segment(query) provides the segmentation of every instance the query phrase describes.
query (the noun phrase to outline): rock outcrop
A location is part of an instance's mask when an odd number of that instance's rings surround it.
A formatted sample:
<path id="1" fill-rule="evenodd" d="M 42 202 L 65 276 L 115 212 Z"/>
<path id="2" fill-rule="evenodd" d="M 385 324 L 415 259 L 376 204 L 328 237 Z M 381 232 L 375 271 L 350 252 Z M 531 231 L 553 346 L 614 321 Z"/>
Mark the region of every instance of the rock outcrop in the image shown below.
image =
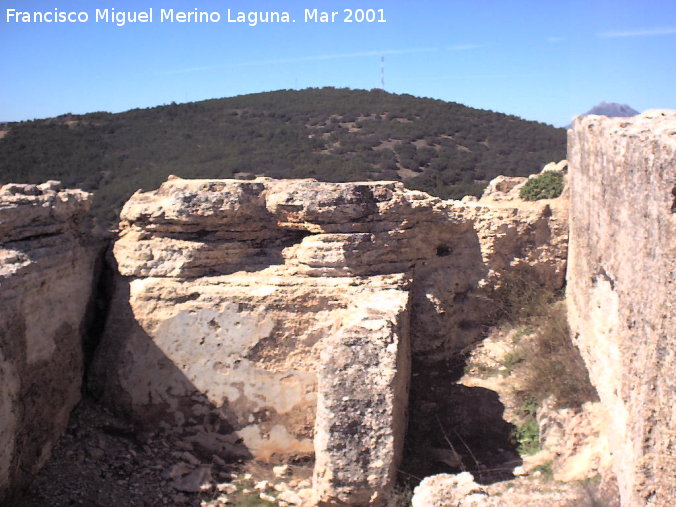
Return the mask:
<path id="1" fill-rule="evenodd" d="M 519 195 L 522 188 L 529 180 L 549 171 L 557 172 L 566 175 L 568 162 L 567 160 L 562 160 L 557 163 L 551 162 L 544 166 L 539 174 L 533 174 L 528 177 L 517 177 L 499 176 L 490 181 L 483 193 L 480 202 L 485 203 L 497 203 L 503 201 L 520 201 L 521 199 Z M 561 205 L 563 201 L 558 200 L 547 200 Z"/>
<path id="2" fill-rule="evenodd" d="M 557 290 L 563 287 L 565 280 L 568 233 L 568 205 L 566 197 L 526 203 L 518 197 L 518 186 L 526 182 L 525 178 L 506 178 L 501 176 L 491 181 L 480 200 L 450 201 L 444 203 L 446 211 L 462 228 L 453 236 L 452 241 L 439 245 L 436 257 L 428 257 L 416 266 L 416 288 L 412 296 L 412 347 L 414 358 L 422 365 L 431 365 L 455 357 L 482 338 L 487 323 L 494 323 L 501 302 L 494 300 L 495 292 L 507 281 L 516 279 L 533 281 L 550 290 Z"/>
<path id="3" fill-rule="evenodd" d="M 549 204 L 492 207 L 477 203 L 445 202 L 394 182 L 322 183 L 311 180 L 183 180 L 171 177 L 158 191 L 135 194 L 122 211 L 121 234 L 112 251 L 119 274 L 104 337 L 95 362 L 92 385 L 106 403 L 142 423 L 184 427 L 189 439 L 205 454 L 250 456 L 274 462 L 316 454 L 315 489 L 318 502 L 380 503 L 391 489 L 404 438 L 411 347 L 416 358 L 425 365 L 455 354 L 478 338 L 487 313 L 485 284 L 509 270 L 528 271 L 554 288 L 562 285 L 565 259 L 565 219 L 553 212 Z"/>
<path id="4" fill-rule="evenodd" d="M 83 372 L 83 335 L 86 309 L 91 293 L 96 247 L 89 237 L 81 233 L 78 224 L 90 205 L 90 194 L 77 190 L 62 190 L 56 181 L 39 185 L 7 185 L 0 187 L 0 502 L 12 489 L 22 487 L 49 457 L 53 445 L 64 429 L 72 408 L 79 401 Z"/>
<path id="5" fill-rule="evenodd" d="M 541 456 L 534 456 L 541 460 L 552 463 L 552 476 L 557 481 L 568 482 L 589 480 L 600 476 L 607 480 L 614 478 L 611 468 L 611 455 L 606 434 L 603 430 L 609 426 L 608 413 L 600 402 L 586 402 L 578 409 L 556 408 L 552 398 L 548 398 L 537 411 L 541 447 L 546 450 L 540 452 Z M 528 472 L 538 467 L 535 460 L 531 461 L 529 457 L 524 459 L 523 471 Z"/>
<path id="6" fill-rule="evenodd" d="M 311 180 L 183 180 L 172 177 L 155 192 L 136 193 L 123 208 L 120 235 L 112 250 L 118 271 L 109 318 L 95 362 L 92 386 L 107 404 L 145 424 L 183 427 L 187 437 L 204 454 L 251 456 L 272 462 L 316 454 L 315 489 L 319 502 L 378 503 L 390 492 L 403 441 L 411 353 L 419 365 L 428 365 L 455 355 L 479 337 L 489 309 L 487 287 L 507 271 L 528 271 L 545 284 L 560 288 L 565 273 L 566 223 L 553 203 L 493 206 L 480 203 L 445 202 L 394 182 L 322 183 Z"/>
<path id="7" fill-rule="evenodd" d="M 676 385 L 674 287 L 676 276 L 675 193 L 676 169 L 676 111 L 648 111 L 636 117 L 617 119 L 593 116 L 576 119 L 569 135 L 569 152 L 571 187 L 571 225 L 568 276 L 568 305 L 571 328 L 602 402 L 609 412 L 608 435 L 623 505 L 630 506 L 648 505 L 653 506 L 672 505 L 676 500 L 674 473 L 676 469 Z"/>
<path id="8" fill-rule="evenodd" d="M 155 192 L 134 195 L 122 212 L 122 233 L 113 250 L 119 271 L 110 318 L 95 367 L 98 388 L 105 401 L 142 421 L 184 426 L 188 435 L 202 452 L 224 456 L 241 455 L 274 462 L 318 454 L 317 488 L 325 499 L 343 497 L 343 489 L 349 489 L 347 500 L 374 495 L 379 499 L 390 489 L 403 442 L 410 357 L 408 351 L 410 270 L 422 256 L 432 256 L 443 232 L 425 228 L 425 221 L 450 222 L 436 200 L 393 183 L 328 184 L 306 181 L 171 180 Z M 357 457 L 353 473 L 339 470 L 348 458 Z M 358 428 L 369 429 L 369 439 L 360 440 Z M 336 447 L 337 434 L 353 443 Z M 319 398 L 319 417 L 314 418 Z"/>
<path id="9" fill-rule="evenodd" d="M 483 488 L 474 481 L 474 477 L 468 471 L 457 475 L 441 474 L 427 477 L 415 488 L 411 503 L 411 507 L 482 507 L 487 505 L 487 496 Z"/>

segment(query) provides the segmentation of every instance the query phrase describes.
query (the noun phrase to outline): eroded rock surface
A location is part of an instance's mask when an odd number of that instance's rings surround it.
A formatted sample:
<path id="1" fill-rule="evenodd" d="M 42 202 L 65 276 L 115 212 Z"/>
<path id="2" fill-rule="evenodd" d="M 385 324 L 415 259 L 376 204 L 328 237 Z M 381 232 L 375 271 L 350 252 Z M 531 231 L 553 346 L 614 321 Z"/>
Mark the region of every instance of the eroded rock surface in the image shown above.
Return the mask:
<path id="1" fill-rule="evenodd" d="M 674 189 L 676 178 L 676 111 L 648 111 L 631 119 L 590 116 L 577 119 L 569 133 L 569 151 L 571 186 L 571 231 L 568 276 L 568 305 L 571 327 L 602 403 L 609 411 L 608 435 L 623 505 L 670 505 L 676 501 L 676 452 L 676 413 L 674 409 L 676 396 L 675 319 L 673 302 L 676 256 Z"/>
<path id="2" fill-rule="evenodd" d="M 486 505 L 487 496 L 483 488 L 474 481 L 474 477 L 468 471 L 457 475 L 443 474 L 436 475 L 425 478 L 415 489 L 411 503 L 412 507 L 482 507 Z"/>
<path id="3" fill-rule="evenodd" d="M 79 399 L 83 372 L 83 337 L 85 313 L 91 293 L 96 248 L 90 238 L 80 232 L 79 223 L 89 206 L 91 195 L 79 190 L 62 190 L 56 181 L 39 185 L 21 185 L 11 184 L 0 187 L 0 501 L 12 489 L 22 487 L 49 457 L 53 445 L 65 428 L 71 410 Z"/>
<path id="4" fill-rule="evenodd" d="M 318 374 L 318 402 L 314 440 L 316 455 L 314 474 L 315 500 L 321 505 L 339 503 L 355 505 L 382 504 L 392 492 L 386 487 L 395 482 L 406 426 L 406 413 L 408 402 L 408 380 L 410 376 L 408 294 L 400 290 L 389 290 L 376 292 L 369 300 L 363 301 L 343 322 L 340 331 L 325 339 Z"/>
<path id="5" fill-rule="evenodd" d="M 120 273 L 106 333 L 97 362 L 97 386 L 106 401 L 142 421 L 184 426 L 201 451 L 224 456 L 241 455 L 274 462 L 313 455 L 314 428 L 326 429 L 329 441 L 337 430 L 329 420 L 335 404 L 351 396 L 354 410 L 340 415 L 339 425 L 355 427 L 370 419 L 377 442 L 356 441 L 354 453 L 374 467 L 377 459 L 386 473 L 371 483 L 380 499 L 390 487 L 403 440 L 404 415 L 401 405 L 407 399 L 408 365 L 408 308 L 411 268 L 423 256 L 433 256 L 442 231 L 430 231 L 423 222 L 451 222 L 438 206 L 440 201 L 391 183 L 326 184 L 309 181 L 186 181 L 172 178 L 156 192 L 135 195 L 123 211 L 123 233 L 113 249 Z M 353 368 L 350 381 L 365 388 L 361 395 L 341 386 L 341 371 Z M 327 373 L 319 387 L 320 407 L 326 408 L 327 420 L 316 418 L 318 365 Z M 317 481 L 331 483 L 334 455 Z M 335 494 L 328 485 L 327 498 Z M 349 481 L 362 481 L 355 474 Z"/>
<path id="6" fill-rule="evenodd" d="M 545 450 L 542 456 L 552 463 L 553 479 L 563 482 L 569 482 L 589 480 L 600 475 L 605 479 L 612 479 L 611 463 L 611 455 L 605 431 L 609 424 L 607 411 L 600 402 L 587 402 L 579 409 L 562 408 L 558 410 L 550 397 L 538 410 L 537 417 L 540 433 L 540 442 Z M 527 472 L 530 463 L 526 459 L 525 468 Z"/>
<path id="7" fill-rule="evenodd" d="M 451 239 L 439 244 L 435 256 L 427 257 L 416 265 L 415 278 L 416 282 L 412 297 L 412 345 L 414 360 L 427 365 L 449 360 L 478 341 L 485 331 L 486 324 L 494 322 L 499 305 L 493 299 L 493 291 L 509 279 L 531 280 L 550 290 L 557 290 L 563 287 L 565 279 L 568 235 L 568 203 L 565 197 L 525 203 L 513 190 L 507 200 L 499 190 L 495 190 L 500 196 L 489 189 L 501 189 L 500 182 L 517 180 L 506 185 L 510 188 L 519 184 L 520 178 L 497 177 L 479 201 L 449 201 L 444 203 L 446 211 L 452 219 L 461 225 Z"/>
<path id="8" fill-rule="evenodd" d="M 528 177 L 518 177 L 498 176 L 489 182 L 481 197 L 481 202 L 486 203 L 491 202 L 495 203 L 503 201 L 520 201 L 519 195 L 522 188 L 530 179 L 538 176 L 538 174 L 533 174 Z M 561 173 L 565 176 L 568 163 L 565 159 L 558 162 L 551 162 L 544 166 L 540 174 L 544 173 L 548 171 L 553 171 Z"/>
<path id="9" fill-rule="evenodd" d="M 446 202 L 393 182 L 322 183 L 311 180 L 183 180 L 172 177 L 156 191 L 135 194 L 123 209 L 120 235 L 112 250 L 119 273 L 106 331 L 95 362 L 92 386 L 107 404 L 143 423 L 181 427 L 200 452 L 222 456 L 245 456 L 275 462 L 316 455 L 315 490 L 322 502 L 379 503 L 390 492 L 403 441 L 411 342 L 412 356 L 423 366 L 455 355 L 479 337 L 488 314 L 488 287 L 508 271 L 529 271 L 546 286 L 560 287 L 565 273 L 566 223 L 553 202 L 526 205 Z"/>

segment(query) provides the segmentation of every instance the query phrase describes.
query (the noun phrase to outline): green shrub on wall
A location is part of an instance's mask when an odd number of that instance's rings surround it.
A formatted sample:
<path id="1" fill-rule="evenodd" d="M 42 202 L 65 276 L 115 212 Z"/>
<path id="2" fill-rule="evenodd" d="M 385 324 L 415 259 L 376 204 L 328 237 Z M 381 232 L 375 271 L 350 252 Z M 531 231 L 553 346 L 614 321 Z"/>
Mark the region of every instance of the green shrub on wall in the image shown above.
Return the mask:
<path id="1" fill-rule="evenodd" d="M 522 187 L 519 194 L 522 199 L 529 201 L 533 201 L 543 199 L 549 199 L 559 197 L 563 190 L 563 174 L 555 171 L 548 171 L 528 180 L 526 184 Z"/>

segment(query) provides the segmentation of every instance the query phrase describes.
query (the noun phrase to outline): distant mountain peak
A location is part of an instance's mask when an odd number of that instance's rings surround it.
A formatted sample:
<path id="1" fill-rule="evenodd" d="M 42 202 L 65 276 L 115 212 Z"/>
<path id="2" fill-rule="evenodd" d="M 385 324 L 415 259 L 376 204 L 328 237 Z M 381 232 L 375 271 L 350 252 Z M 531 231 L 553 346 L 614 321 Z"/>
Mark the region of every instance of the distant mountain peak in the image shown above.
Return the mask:
<path id="1" fill-rule="evenodd" d="M 588 115 L 592 114 L 597 115 L 602 115 L 610 117 L 631 117 L 640 113 L 626 104 L 612 103 L 603 101 L 593 107 L 583 115 Z"/>

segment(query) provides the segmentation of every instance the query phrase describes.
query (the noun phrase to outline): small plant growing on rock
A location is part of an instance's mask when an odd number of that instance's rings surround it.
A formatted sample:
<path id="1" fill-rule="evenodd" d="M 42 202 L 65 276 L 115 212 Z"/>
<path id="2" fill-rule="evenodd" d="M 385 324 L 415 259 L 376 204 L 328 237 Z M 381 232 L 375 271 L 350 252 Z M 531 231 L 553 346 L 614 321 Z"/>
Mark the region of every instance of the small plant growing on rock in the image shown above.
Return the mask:
<path id="1" fill-rule="evenodd" d="M 519 445 L 519 452 L 523 455 L 531 455 L 536 453 L 540 450 L 539 437 L 539 427 L 535 417 L 530 416 L 520 425 L 516 428 L 516 438 Z"/>
<path id="2" fill-rule="evenodd" d="M 542 199 L 549 199 L 559 197 L 563 190 L 563 174 L 556 171 L 547 171 L 539 175 L 528 180 L 524 186 L 520 189 L 519 196 L 523 199 L 529 201 L 534 201 Z"/>
<path id="3" fill-rule="evenodd" d="M 525 358 L 521 351 L 517 350 L 518 351 L 511 352 L 505 355 L 502 360 L 501 363 L 504 368 L 506 368 L 506 373 L 510 374 L 514 371 L 515 367 L 524 362 Z"/>
<path id="4" fill-rule="evenodd" d="M 514 435 L 519 447 L 519 453 L 523 455 L 531 455 L 540 451 L 539 432 L 539 427 L 536 419 L 537 403 L 532 399 L 527 399 L 521 408 L 524 418 L 522 423 L 515 428 Z"/>
<path id="5" fill-rule="evenodd" d="M 552 460 L 547 462 L 534 468 L 534 472 L 539 472 L 545 480 L 551 480 L 554 474 L 553 471 L 553 464 Z"/>

